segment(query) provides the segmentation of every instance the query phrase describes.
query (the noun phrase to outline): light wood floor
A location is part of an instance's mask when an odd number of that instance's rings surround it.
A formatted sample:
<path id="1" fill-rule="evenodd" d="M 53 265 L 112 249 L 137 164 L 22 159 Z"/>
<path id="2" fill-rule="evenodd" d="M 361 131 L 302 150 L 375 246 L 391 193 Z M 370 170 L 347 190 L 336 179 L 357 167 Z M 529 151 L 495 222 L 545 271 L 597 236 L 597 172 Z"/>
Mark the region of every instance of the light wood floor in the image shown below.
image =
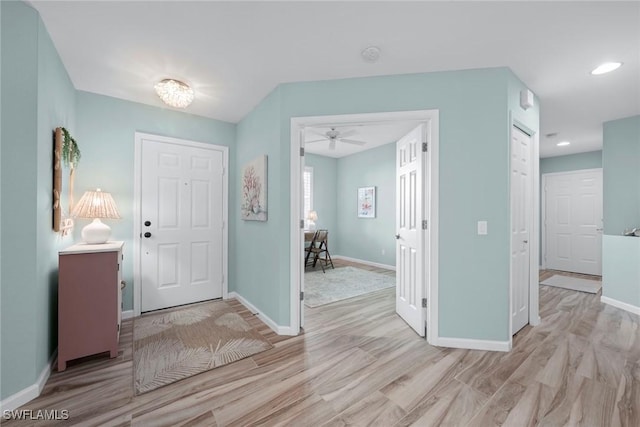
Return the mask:
<path id="1" fill-rule="evenodd" d="M 347 425 L 416 426 L 446 425 L 455 426 L 531 425 L 640 426 L 640 317 L 600 303 L 598 295 L 540 286 L 540 307 L 542 324 L 534 328 L 527 326 L 514 337 L 514 349 L 509 353 L 461 350 L 432 347 L 413 333 L 394 313 L 394 290 L 390 289 L 308 310 L 305 334 L 295 337 L 278 337 L 233 299 L 231 304 L 275 345 L 273 349 L 139 396 L 133 397 L 132 352 L 132 321 L 125 321 L 118 358 L 93 357 L 70 365 L 64 373 L 53 372 L 41 396 L 24 407 L 30 409 L 68 409 L 71 418 L 63 424 L 114 426 L 223 426 L 232 425 L 343 426 Z M 28 425 L 24 422 L 7 422 L 6 425 Z M 40 426 L 48 424 L 39 420 L 31 424 Z M 554 272 L 543 271 L 541 280 Z"/>

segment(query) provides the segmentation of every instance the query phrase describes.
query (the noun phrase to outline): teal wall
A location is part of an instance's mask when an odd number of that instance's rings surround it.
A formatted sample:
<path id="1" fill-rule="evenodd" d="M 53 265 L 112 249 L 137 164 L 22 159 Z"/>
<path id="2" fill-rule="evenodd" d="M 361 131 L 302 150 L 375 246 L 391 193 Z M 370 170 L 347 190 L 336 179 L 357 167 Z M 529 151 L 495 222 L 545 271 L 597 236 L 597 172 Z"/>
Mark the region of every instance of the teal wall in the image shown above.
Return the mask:
<path id="1" fill-rule="evenodd" d="M 341 237 L 338 231 L 337 192 L 339 187 L 338 180 L 338 159 L 334 158 L 316 155 L 307 153 L 304 157 L 305 165 L 313 167 L 313 208 L 318 214 L 318 220 L 315 227 L 329 230 L 330 242 L 330 253 L 336 253 L 340 244 Z"/>
<path id="2" fill-rule="evenodd" d="M 122 219 L 106 221 L 112 227 L 112 239 L 125 241 L 123 279 L 132 286 L 127 286 L 123 300 L 125 310 L 133 309 L 133 218 L 134 160 L 135 131 L 225 146 L 229 146 L 229 165 L 235 161 L 235 124 L 215 120 L 168 109 L 159 108 L 86 92 L 77 91 L 77 130 L 75 136 L 82 153 L 82 158 L 76 171 L 75 190 L 75 197 L 77 201 L 86 190 L 98 187 L 112 194 L 117 205 Z M 79 232 L 90 220 L 77 219 L 75 228 L 76 240 L 79 240 Z M 230 199 L 229 225 L 231 230 L 235 223 L 234 206 Z M 229 240 L 230 250 L 235 246 L 232 236 Z M 234 176 L 229 174 L 230 186 L 233 186 Z M 229 284 L 234 279 L 230 271 Z"/>
<path id="3" fill-rule="evenodd" d="M 290 197 L 286 189 L 290 188 L 289 164 L 290 142 L 290 121 L 291 117 L 428 109 L 440 109 L 440 247 L 439 274 L 440 335 L 444 337 L 497 340 L 509 340 L 509 118 L 512 114 L 538 131 L 538 109 L 534 108 L 526 112 L 514 111 L 522 84 L 507 68 L 488 69 L 348 79 L 328 81 L 283 84 L 238 126 L 238 151 L 245 159 L 238 158 L 237 168 L 247 159 L 279 149 L 278 170 L 270 167 L 269 180 L 276 179 L 282 190 L 277 201 L 270 197 L 269 210 L 279 215 L 277 222 L 266 225 L 279 239 L 273 243 L 277 250 L 261 251 L 259 261 L 242 273 L 246 276 L 261 276 L 260 285 L 262 297 L 251 301 L 280 325 L 289 325 L 289 245 Z M 237 227 L 237 254 L 252 253 L 255 240 L 252 227 Z M 489 222 L 489 236 L 476 236 L 476 222 L 481 219 Z M 268 270 L 278 269 L 272 276 L 261 270 L 266 266 L 274 266 Z M 271 120 L 279 120 L 279 129 L 271 129 Z"/>
<path id="4" fill-rule="evenodd" d="M 237 126 L 237 160 L 233 169 L 236 185 L 232 187 L 231 194 L 235 195 L 234 207 L 240 203 L 239 198 L 242 166 L 260 155 L 267 155 L 268 168 L 268 218 L 267 222 L 237 220 L 235 228 L 236 247 L 231 257 L 236 276 L 230 290 L 235 291 L 252 303 L 280 325 L 288 325 L 288 296 L 286 301 L 276 296 L 284 294 L 284 288 L 288 289 L 288 272 L 283 272 L 283 266 L 288 259 L 289 253 L 281 250 L 284 241 L 288 239 L 288 222 L 289 206 L 284 206 L 283 199 L 289 188 L 281 185 L 282 175 L 289 173 L 284 164 L 280 143 L 281 133 L 279 124 L 281 91 L 277 88 L 269 95 L 248 115 Z M 235 215 L 239 216 L 239 209 L 235 209 Z"/>
<path id="5" fill-rule="evenodd" d="M 604 225 L 603 248 L 603 296 L 635 307 L 640 310 L 640 238 L 621 236 L 624 230 L 640 226 L 640 115 L 613 121 L 605 122 L 603 126 L 603 146 L 602 159 L 603 165 Z"/>
<path id="6" fill-rule="evenodd" d="M 52 231 L 52 171 L 53 129 L 58 126 L 73 127 L 75 107 L 75 91 L 38 14 L 23 2 L 1 2 L 2 54 L 1 58 L 2 100 L 1 132 L 3 142 L 1 156 L 2 231 L 1 288 L 1 341 L 0 368 L 2 373 L 0 395 L 3 399 L 35 383 L 57 344 L 56 332 L 57 302 L 56 256 L 58 247 L 67 243 Z"/>
<path id="7" fill-rule="evenodd" d="M 332 245 L 332 253 L 378 263 L 395 266 L 396 262 L 395 243 L 395 180 L 395 144 L 391 143 L 359 153 L 338 159 L 337 202 L 337 233 L 339 237 L 339 243 L 337 247 Z M 376 186 L 376 217 L 371 219 L 357 217 L 357 188 L 369 186 Z"/>
<path id="8" fill-rule="evenodd" d="M 602 151 L 597 151 L 575 154 L 552 157 L 544 158 L 540 158 L 540 174 L 562 172 L 586 169 L 602 168 Z"/>
<path id="9" fill-rule="evenodd" d="M 620 235 L 626 229 L 640 226 L 640 115 L 603 123 L 603 182 L 604 204 L 604 234 L 611 235 Z"/>

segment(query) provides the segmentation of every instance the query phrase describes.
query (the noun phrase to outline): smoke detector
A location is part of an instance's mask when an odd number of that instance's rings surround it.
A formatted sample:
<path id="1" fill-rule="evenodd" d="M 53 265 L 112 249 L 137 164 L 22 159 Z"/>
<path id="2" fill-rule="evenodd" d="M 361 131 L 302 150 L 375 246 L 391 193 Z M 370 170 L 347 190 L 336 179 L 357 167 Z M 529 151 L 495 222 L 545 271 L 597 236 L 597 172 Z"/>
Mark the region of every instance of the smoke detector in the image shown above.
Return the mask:
<path id="1" fill-rule="evenodd" d="M 363 56 L 364 61 L 371 63 L 373 63 L 377 62 L 380 56 L 380 51 L 379 47 L 371 46 L 366 48 L 361 52 L 362 58 Z"/>

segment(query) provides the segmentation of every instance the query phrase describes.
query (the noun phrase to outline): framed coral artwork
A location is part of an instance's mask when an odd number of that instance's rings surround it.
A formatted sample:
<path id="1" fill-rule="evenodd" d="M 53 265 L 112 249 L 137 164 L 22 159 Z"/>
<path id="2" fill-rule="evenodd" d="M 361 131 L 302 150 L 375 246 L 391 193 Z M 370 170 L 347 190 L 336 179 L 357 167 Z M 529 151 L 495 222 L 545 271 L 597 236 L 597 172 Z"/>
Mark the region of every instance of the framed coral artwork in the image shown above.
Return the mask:
<path id="1" fill-rule="evenodd" d="M 376 187 L 359 187 L 358 190 L 357 201 L 358 205 L 357 210 L 359 218 L 375 218 L 376 191 Z"/>
<path id="2" fill-rule="evenodd" d="M 262 155 L 244 165 L 241 172 L 241 219 L 251 221 L 267 221 L 267 155 Z"/>

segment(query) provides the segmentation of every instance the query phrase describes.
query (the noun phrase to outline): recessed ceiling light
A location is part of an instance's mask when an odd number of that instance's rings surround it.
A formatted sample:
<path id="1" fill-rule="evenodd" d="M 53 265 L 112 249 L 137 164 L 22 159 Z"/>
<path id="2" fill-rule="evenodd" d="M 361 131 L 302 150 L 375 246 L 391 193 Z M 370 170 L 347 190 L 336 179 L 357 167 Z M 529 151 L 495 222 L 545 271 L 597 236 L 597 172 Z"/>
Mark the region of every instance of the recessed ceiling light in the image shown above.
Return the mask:
<path id="1" fill-rule="evenodd" d="M 591 72 L 592 75 L 599 75 L 607 73 L 615 70 L 619 68 L 622 64 L 621 62 L 608 62 L 602 64 L 596 68 L 592 71 Z"/>
<path id="2" fill-rule="evenodd" d="M 570 145 L 570 142 L 568 141 L 562 141 L 557 143 L 557 146 L 562 147 L 562 146 L 566 146 Z"/>
<path id="3" fill-rule="evenodd" d="M 168 105 L 177 108 L 185 108 L 192 103 L 194 96 L 194 90 L 188 85 L 180 81 L 172 79 L 164 79 L 156 84 L 155 87 L 156 92 L 163 102 Z"/>

